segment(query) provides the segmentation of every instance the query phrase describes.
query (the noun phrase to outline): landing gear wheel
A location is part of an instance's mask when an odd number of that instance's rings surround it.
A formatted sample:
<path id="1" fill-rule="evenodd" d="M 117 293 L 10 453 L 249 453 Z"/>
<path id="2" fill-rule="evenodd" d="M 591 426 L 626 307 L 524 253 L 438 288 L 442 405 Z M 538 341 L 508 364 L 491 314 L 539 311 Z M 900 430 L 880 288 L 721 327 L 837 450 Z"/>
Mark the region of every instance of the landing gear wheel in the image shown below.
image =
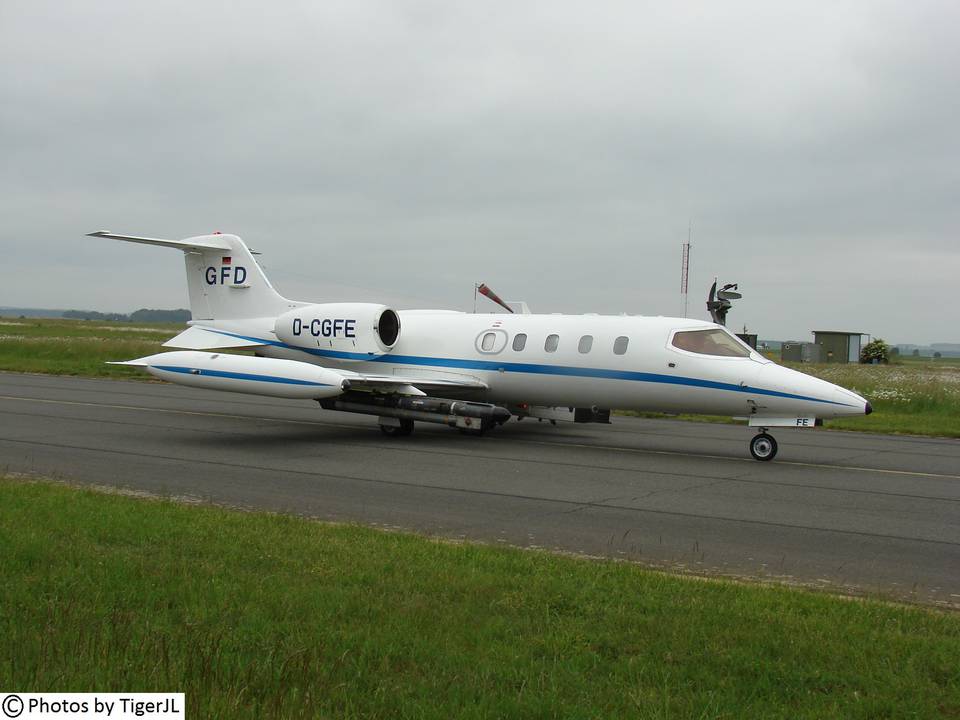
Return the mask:
<path id="1" fill-rule="evenodd" d="M 460 432 L 461 435 L 472 435 L 475 437 L 479 437 L 494 428 L 495 423 L 489 420 L 479 420 L 471 418 L 467 418 L 467 422 L 474 423 L 469 427 L 461 427 L 457 428 Z"/>
<path id="2" fill-rule="evenodd" d="M 408 436 L 413 432 L 414 426 L 413 420 L 401 419 L 399 426 L 386 425 L 380 424 L 380 429 L 383 434 L 389 437 L 401 437 Z"/>
<path id="3" fill-rule="evenodd" d="M 480 437 L 493 427 L 493 423 L 487 420 L 480 420 L 475 427 L 467 428 L 462 427 L 458 428 L 461 434 Z"/>
<path id="4" fill-rule="evenodd" d="M 755 436 L 750 442 L 750 451 L 752 456 L 759 461 L 770 461 L 776 456 L 778 448 L 776 440 L 769 434 L 762 432 Z"/>

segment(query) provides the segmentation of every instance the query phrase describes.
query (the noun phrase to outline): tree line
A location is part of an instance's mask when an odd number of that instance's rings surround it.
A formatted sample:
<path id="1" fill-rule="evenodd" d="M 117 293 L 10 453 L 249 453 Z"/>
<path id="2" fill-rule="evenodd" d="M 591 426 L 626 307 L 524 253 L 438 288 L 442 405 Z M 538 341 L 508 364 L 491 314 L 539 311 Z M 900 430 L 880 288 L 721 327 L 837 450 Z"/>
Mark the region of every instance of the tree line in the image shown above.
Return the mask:
<path id="1" fill-rule="evenodd" d="M 126 322 L 156 323 L 161 322 L 188 322 L 191 318 L 191 312 L 186 309 L 165 310 L 155 309 L 140 309 L 129 314 L 117 313 L 102 313 L 97 311 L 75 310 L 68 310 L 63 312 L 62 317 L 68 319 L 92 320 Z"/>

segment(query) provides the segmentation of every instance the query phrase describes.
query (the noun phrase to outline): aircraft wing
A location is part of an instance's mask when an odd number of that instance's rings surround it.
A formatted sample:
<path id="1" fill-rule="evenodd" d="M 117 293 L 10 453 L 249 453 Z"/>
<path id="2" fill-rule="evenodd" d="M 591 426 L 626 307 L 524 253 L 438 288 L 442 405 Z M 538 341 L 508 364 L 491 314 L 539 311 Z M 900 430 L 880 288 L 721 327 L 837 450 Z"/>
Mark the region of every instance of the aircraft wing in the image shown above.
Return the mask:
<path id="1" fill-rule="evenodd" d="M 425 396 L 440 391 L 446 394 L 471 395 L 487 390 L 489 386 L 478 379 L 465 376 L 458 378 L 424 375 L 420 376 L 382 375 L 352 372 L 338 369 L 337 372 L 349 380 L 352 390 L 375 390 L 383 392 L 396 392 L 401 394 Z"/>
<path id="2" fill-rule="evenodd" d="M 426 395 L 442 391 L 448 394 L 452 392 L 458 395 L 471 395 L 489 389 L 487 384 L 472 376 L 417 369 L 402 375 L 386 375 L 356 372 L 338 368 L 333 371 L 349 380 L 352 388 L 360 390 L 373 390 L 411 395 Z M 200 326 L 193 326 L 162 344 L 166 347 L 179 349 L 204 351 L 249 349 L 270 344 L 266 341 L 257 342 L 255 338 L 217 332 Z"/>
<path id="3" fill-rule="evenodd" d="M 387 375 L 376 375 L 369 373 L 361 373 L 338 369 L 335 371 L 350 381 L 350 387 L 354 390 L 375 390 L 381 392 L 394 392 L 403 395 L 435 395 L 442 392 L 444 397 L 452 393 L 458 396 L 474 396 L 488 389 L 488 385 L 480 380 L 469 377 L 457 378 L 421 376 Z"/>

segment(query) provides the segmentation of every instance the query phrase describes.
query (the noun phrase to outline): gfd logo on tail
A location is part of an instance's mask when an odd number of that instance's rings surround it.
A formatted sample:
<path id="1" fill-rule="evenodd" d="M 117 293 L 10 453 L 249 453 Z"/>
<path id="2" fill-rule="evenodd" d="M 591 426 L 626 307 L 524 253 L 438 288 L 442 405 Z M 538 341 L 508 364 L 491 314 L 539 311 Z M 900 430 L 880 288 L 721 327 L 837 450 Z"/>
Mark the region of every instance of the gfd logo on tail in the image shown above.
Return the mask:
<path id="1" fill-rule="evenodd" d="M 232 266 L 232 258 L 229 256 L 224 256 L 221 261 L 221 265 L 219 269 L 213 266 L 207 267 L 205 273 L 206 281 L 208 285 L 239 285 L 245 283 L 247 276 L 247 271 L 244 266 Z"/>

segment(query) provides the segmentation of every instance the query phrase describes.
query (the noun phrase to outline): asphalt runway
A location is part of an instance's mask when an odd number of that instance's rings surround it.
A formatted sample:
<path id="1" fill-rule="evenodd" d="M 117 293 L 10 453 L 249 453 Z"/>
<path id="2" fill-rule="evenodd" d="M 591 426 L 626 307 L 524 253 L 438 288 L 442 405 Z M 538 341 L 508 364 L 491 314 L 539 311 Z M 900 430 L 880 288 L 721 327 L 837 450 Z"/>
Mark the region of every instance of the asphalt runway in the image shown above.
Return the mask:
<path id="1" fill-rule="evenodd" d="M 468 437 L 448 428 L 420 423 L 411 438 L 382 437 L 373 417 L 322 411 L 314 403 L 234 395 L 155 383 L 83 379 L 0 373 L 0 471 L 34 474 L 238 506 L 418 531 L 435 535 L 612 557 L 709 574 L 765 578 L 960 607 L 960 441 L 805 430 L 775 431 L 781 450 L 775 462 L 759 463 L 749 457 L 747 443 L 753 431 L 744 427 L 617 417 L 612 426 L 511 422 L 484 437 Z"/>

